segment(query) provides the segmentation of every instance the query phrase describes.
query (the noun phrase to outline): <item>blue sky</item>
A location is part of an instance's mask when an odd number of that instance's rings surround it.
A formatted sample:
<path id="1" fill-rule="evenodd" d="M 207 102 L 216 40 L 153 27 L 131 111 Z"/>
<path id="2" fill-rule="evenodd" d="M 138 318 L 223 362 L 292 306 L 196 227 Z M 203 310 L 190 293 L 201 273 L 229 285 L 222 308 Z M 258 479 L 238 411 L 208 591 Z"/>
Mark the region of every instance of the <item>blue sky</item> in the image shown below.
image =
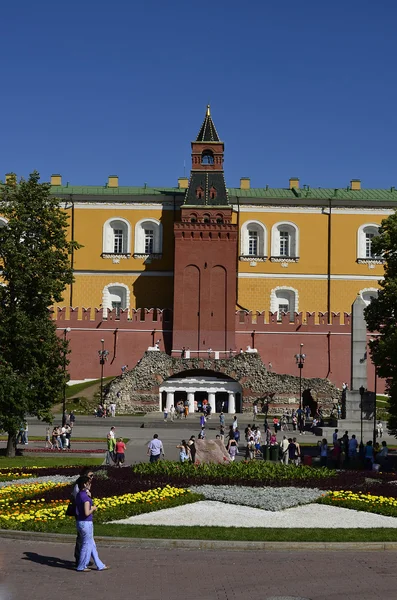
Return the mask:
<path id="1" fill-rule="evenodd" d="M 64 182 L 76 185 L 103 185 L 111 173 L 119 175 L 121 185 L 173 186 L 190 164 L 190 142 L 197 134 L 209 101 L 218 133 L 226 144 L 225 171 L 228 187 L 238 186 L 240 176 L 251 176 L 252 186 L 287 187 L 289 177 L 298 175 L 302 184 L 329 187 L 345 187 L 352 178 L 361 178 L 364 187 L 387 187 L 397 184 L 395 147 L 397 80 L 395 76 L 397 4 L 393 0 L 275 1 L 262 0 L 202 2 L 145 0 L 139 2 L 128 0 L 71 0 L 67 2 L 14 0 L 2 5 L 2 34 L 0 40 L 0 61 L 2 82 L 0 98 L 1 116 L 0 177 L 12 170 L 24 176 L 36 168 L 45 180 L 53 173 L 62 173 Z"/>

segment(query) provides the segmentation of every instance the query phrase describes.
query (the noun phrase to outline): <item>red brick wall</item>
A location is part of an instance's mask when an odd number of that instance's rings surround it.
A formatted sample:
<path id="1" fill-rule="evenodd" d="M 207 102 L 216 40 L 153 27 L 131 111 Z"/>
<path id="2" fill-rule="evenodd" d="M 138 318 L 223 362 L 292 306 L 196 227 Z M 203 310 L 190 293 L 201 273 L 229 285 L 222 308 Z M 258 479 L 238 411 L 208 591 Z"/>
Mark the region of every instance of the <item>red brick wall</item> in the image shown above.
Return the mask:
<path id="1" fill-rule="evenodd" d="M 237 227 L 229 223 L 204 222 L 191 223 L 187 221 L 174 224 L 175 242 L 174 288 L 174 308 L 173 349 L 178 350 L 184 346 L 194 350 L 204 351 L 209 348 L 223 350 L 227 350 L 235 347 L 236 267 L 237 245 Z M 199 209 L 194 211 L 200 219 L 201 213 L 227 212 L 225 210 L 217 211 L 212 206 L 210 210 Z M 230 214 L 225 215 L 225 219 L 230 218 Z M 182 220 L 184 215 L 182 210 Z"/>
<path id="2" fill-rule="evenodd" d="M 342 324 L 338 315 L 332 315 L 332 324 L 328 325 L 327 315 L 302 314 L 296 315 L 293 323 L 289 323 L 289 315 L 284 315 L 282 323 L 278 323 L 276 315 L 255 314 L 240 312 L 233 315 L 235 322 L 235 350 L 244 349 L 254 344 L 266 366 L 271 362 L 273 371 L 282 374 L 299 375 L 294 356 L 299 352 L 300 343 L 304 343 L 303 352 L 307 355 L 302 373 L 304 377 L 327 377 L 340 388 L 344 381 L 350 385 L 350 362 L 351 332 L 350 315 L 345 314 Z M 120 314 L 120 319 L 116 319 L 113 312 L 109 310 L 107 320 L 103 320 L 102 310 L 80 309 L 73 310 L 62 308 L 54 316 L 57 320 L 58 335 L 63 336 L 66 328 L 70 327 L 71 331 L 66 333 L 71 349 L 69 370 L 71 379 L 75 380 L 101 377 L 98 352 L 101 348 L 101 339 L 105 340 L 104 346 L 110 353 L 104 369 L 105 376 L 120 374 L 122 365 L 133 367 L 152 343 L 160 339 L 160 349 L 171 353 L 172 325 L 172 312 L 168 310 L 132 310 L 130 321 L 126 310 Z M 369 356 L 367 360 L 368 390 L 374 390 L 374 368 Z M 180 347 L 189 345 L 189 330 L 186 330 L 186 336 L 179 339 Z M 384 381 L 378 378 L 378 393 L 384 392 Z M 189 317 L 184 322 L 187 328 Z M 214 344 L 213 349 L 220 348 Z"/>

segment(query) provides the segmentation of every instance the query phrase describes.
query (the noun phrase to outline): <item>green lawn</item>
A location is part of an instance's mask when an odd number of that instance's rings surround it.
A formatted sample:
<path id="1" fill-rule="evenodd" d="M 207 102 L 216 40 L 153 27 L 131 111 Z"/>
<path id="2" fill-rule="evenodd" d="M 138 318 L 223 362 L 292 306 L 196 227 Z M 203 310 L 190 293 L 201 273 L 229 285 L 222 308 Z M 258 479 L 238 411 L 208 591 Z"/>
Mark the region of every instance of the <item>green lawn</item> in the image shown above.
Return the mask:
<path id="1" fill-rule="evenodd" d="M 245 541 L 272 541 L 276 542 L 285 541 L 318 542 L 370 542 L 397 541 L 397 529 L 387 528 L 365 529 L 308 529 L 250 528 L 216 527 L 194 526 L 190 527 L 186 526 L 175 527 L 171 526 L 126 525 L 95 524 L 95 536 L 107 536 L 141 538 L 173 539 L 216 540 Z"/>
<path id="2" fill-rule="evenodd" d="M 89 381 L 67 386 L 66 391 L 66 398 L 69 398 L 74 395 L 78 394 L 88 388 L 100 384 L 100 379 Z M 103 379 L 105 385 L 109 381 L 113 380 L 116 377 L 111 376 Z"/>
<path id="3" fill-rule="evenodd" d="M 97 540 L 99 536 L 106 537 L 139 538 L 185 540 L 203 540 L 207 542 L 219 540 L 228 541 L 247 541 L 260 542 L 264 541 L 277 542 L 360 542 L 364 543 L 377 542 L 397 542 L 397 529 L 391 528 L 355 529 L 341 529 L 323 528 L 319 529 L 303 528 L 280 529 L 276 528 L 211 527 L 201 526 L 170 526 L 106 524 L 95 523 L 95 536 Z M 72 519 L 65 522 L 55 522 L 45 529 L 50 533 L 66 533 L 72 534 L 76 531 L 74 523 Z"/>

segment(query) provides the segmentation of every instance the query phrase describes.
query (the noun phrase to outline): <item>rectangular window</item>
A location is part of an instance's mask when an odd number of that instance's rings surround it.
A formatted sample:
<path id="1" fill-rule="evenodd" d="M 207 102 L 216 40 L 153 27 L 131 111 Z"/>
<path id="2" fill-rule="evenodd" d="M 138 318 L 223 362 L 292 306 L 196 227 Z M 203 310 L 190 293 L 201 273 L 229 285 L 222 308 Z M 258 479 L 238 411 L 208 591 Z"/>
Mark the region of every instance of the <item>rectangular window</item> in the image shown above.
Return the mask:
<path id="1" fill-rule="evenodd" d="M 122 307 L 121 305 L 121 301 L 112 301 L 112 309 L 115 310 L 116 319 L 120 317 L 120 312 Z"/>
<path id="2" fill-rule="evenodd" d="M 279 303 L 277 320 L 281 322 L 282 320 L 282 313 L 287 313 L 289 310 L 289 305 L 287 304 L 280 304 Z"/>
<path id="3" fill-rule="evenodd" d="M 252 230 L 248 232 L 248 238 L 249 242 L 248 249 L 248 254 L 251 256 L 258 256 L 258 232 Z"/>
<path id="4" fill-rule="evenodd" d="M 365 257 L 368 258 L 374 258 L 373 252 L 372 249 L 372 241 L 374 237 L 374 233 L 366 233 L 365 236 Z"/>
<path id="5" fill-rule="evenodd" d="M 151 230 L 145 229 L 145 254 L 153 254 L 154 250 L 154 230 Z"/>
<path id="6" fill-rule="evenodd" d="M 114 229 L 114 253 L 115 253 L 119 254 L 123 252 L 123 230 L 121 229 Z"/>
<path id="7" fill-rule="evenodd" d="M 280 254 L 278 255 L 288 257 L 290 252 L 290 247 L 289 232 L 287 231 L 280 231 Z"/>

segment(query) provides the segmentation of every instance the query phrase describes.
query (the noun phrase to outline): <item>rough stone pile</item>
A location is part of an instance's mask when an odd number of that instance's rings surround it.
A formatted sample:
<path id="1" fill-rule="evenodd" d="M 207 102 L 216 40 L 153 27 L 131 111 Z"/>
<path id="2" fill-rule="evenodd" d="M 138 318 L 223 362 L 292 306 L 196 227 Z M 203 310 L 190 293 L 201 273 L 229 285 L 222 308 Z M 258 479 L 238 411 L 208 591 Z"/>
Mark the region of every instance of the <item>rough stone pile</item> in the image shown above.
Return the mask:
<path id="1" fill-rule="evenodd" d="M 223 374 L 239 382 L 242 387 L 242 412 L 252 411 L 253 402 L 271 396 L 271 401 L 269 414 L 278 413 L 286 406 L 295 405 L 299 402 L 299 377 L 268 372 L 258 353 L 247 353 L 237 354 L 233 358 L 217 360 L 209 358 L 173 358 L 162 352 L 148 351 L 134 368 L 111 382 L 106 391 L 106 402 L 115 402 L 119 414 L 135 412 L 150 412 L 159 410 L 159 388 L 163 382 L 173 375 L 183 376 L 184 371 L 208 371 L 209 377 L 215 373 Z M 326 415 L 332 407 L 340 398 L 340 391 L 328 379 L 314 378 L 310 379 L 302 378 L 303 396 L 318 402 Z"/>

